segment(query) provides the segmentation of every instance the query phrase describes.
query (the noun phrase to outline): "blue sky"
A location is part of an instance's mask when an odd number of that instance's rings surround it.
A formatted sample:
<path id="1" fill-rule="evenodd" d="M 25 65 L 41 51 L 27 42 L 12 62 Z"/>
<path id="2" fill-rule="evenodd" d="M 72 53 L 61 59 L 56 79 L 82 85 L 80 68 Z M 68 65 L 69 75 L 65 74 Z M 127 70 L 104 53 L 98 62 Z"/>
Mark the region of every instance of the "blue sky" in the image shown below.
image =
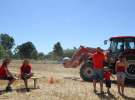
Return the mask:
<path id="1" fill-rule="evenodd" d="M 54 44 L 58 41 L 60 41 L 64 49 L 65 48 L 73 48 L 74 46 L 79 47 L 79 45 L 82 45 L 91 47 L 95 47 L 100 46 L 103 48 L 107 48 L 107 47 L 103 45 L 103 41 L 108 38 L 112 36 L 125 35 L 135 35 L 135 0 L 0 0 L 0 33 L 7 33 L 15 38 L 16 44 L 17 45 L 19 45 L 23 43 L 28 41 L 32 41 L 40 52 L 41 52 L 47 53 L 52 50 Z"/>

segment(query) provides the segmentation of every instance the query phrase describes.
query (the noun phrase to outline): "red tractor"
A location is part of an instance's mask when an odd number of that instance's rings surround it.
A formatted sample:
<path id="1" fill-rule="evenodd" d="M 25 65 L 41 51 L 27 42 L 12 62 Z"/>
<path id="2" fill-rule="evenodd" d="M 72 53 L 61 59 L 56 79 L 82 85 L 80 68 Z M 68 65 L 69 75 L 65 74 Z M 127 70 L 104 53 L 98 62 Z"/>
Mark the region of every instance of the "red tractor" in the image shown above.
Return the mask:
<path id="1" fill-rule="evenodd" d="M 120 36 L 116 37 L 112 37 L 109 39 L 110 45 L 109 49 L 107 50 L 103 50 L 104 53 L 106 57 L 107 61 L 107 66 L 112 69 L 115 74 L 115 64 L 118 59 L 118 56 L 121 54 L 125 55 L 128 62 L 128 67 L 126 71 L 126 78 L 128 79 L 135 80 L 135 36 Z M 71 59 L 69 59 L 65 60 L 63 64 L 65 68 L 75 68 L 81 65 L 80 72 L 80 74 L 81 78 L 85 81 L 91 81 L 92 79 L 93 72 L 92 61 L 92 56 L 96 51 L 96 49 L 95 48 L 91 48 L 82 46 L 80 46 L 80 48 L 76 51 Z M 107 41 L 109 40 L 105 40 L 104 43 L 107 44 Z"/>

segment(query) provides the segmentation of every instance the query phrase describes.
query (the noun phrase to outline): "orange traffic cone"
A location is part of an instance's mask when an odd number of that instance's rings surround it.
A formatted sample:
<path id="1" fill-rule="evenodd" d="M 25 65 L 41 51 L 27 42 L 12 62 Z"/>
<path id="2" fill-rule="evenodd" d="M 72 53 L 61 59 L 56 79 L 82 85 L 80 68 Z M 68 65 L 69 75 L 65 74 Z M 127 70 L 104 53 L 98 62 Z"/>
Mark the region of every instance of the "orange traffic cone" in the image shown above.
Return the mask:
<path id="1" fill-rule="evenodd" d="M 49 79 L 49 84 L 54 84 L 54 78 L 51 76 Z"/>

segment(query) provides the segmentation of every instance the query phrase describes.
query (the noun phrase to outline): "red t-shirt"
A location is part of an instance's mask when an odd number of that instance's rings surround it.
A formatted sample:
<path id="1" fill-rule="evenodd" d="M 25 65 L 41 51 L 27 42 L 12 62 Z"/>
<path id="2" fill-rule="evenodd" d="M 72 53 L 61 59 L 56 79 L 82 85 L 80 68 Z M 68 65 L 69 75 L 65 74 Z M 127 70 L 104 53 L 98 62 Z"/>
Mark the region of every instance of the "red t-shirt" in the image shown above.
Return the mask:
<path id="1" fill-rule="evenodd" d="M 103 63 L 105 60 L 105 55 L 102 53 L 97 52 L 93 55 L 92 59 L 93 63 L 93 67 L 96 69 L 100 69 L 104 67 Z"/>
<path id="2" fill-rule="evenodd" d="M 3 65 L 1 65 L 0 70 L 0 78 L 8 77 L 7 76 L 7 70 L 8 72 L 7 66 Z"/>
<path id="3" fill-rule="evenodd" d="M 104 79 L 106 80 L 110 80 L 111 72 L 107 71 L 108 72 L 104 72 Z"/>
<path id="4" fill-rule="evenodd" d="M 117 72 L 125 72 L 125 67 L 123 66 L 117 66 Z"/>
<path id="5" fill-rule="evenodd" d="M 22 65 L 21 68 L 21 75 L 26 74 L 30 74 L 31 72 L 31 65 Z"/>

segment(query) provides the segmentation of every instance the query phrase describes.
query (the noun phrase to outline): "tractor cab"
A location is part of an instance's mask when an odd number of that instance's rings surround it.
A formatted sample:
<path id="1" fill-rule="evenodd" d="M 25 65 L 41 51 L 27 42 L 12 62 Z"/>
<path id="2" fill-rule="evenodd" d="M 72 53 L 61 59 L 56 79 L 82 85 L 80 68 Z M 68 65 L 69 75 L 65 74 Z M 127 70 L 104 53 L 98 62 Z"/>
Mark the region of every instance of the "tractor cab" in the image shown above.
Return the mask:
<path id="1" fill-rule="evenodd" d="M 110 58 L 109 56 L 111 63 L 115 63 L 116 60 L 120 54 L 122 54 L 127 51 L 131 51 L 135 50 L 135 37 L 133 36 L 120 36 L 118 37 L 111 37 L 110 40 L 110 42 L 109 54 Z"/>
<path id="2" fill-rule="evenodd" d="M 113 53 L 118 53 L 116 52 L 121 53 L 128 49 L 135 49 L 135 37 L 113 37 L 111 38 L 110 39 L 110 43 L 111 41 L 110 46 L 110 52 Z"/>
<path id="3" fill-rule="evenodd" d="M 109 39 L 110 43 L 110 46 L 108 52 L 108 62 L 110 66 L 110 68 L 115 69 L 115 64 L 120 54 L 122 54 L 126 57 L 128 64 L 126 74 L 126 78 L 131 79 L 135 79 L 135 36 L 121 36 L 117 37 L 112 37 Z"/>

